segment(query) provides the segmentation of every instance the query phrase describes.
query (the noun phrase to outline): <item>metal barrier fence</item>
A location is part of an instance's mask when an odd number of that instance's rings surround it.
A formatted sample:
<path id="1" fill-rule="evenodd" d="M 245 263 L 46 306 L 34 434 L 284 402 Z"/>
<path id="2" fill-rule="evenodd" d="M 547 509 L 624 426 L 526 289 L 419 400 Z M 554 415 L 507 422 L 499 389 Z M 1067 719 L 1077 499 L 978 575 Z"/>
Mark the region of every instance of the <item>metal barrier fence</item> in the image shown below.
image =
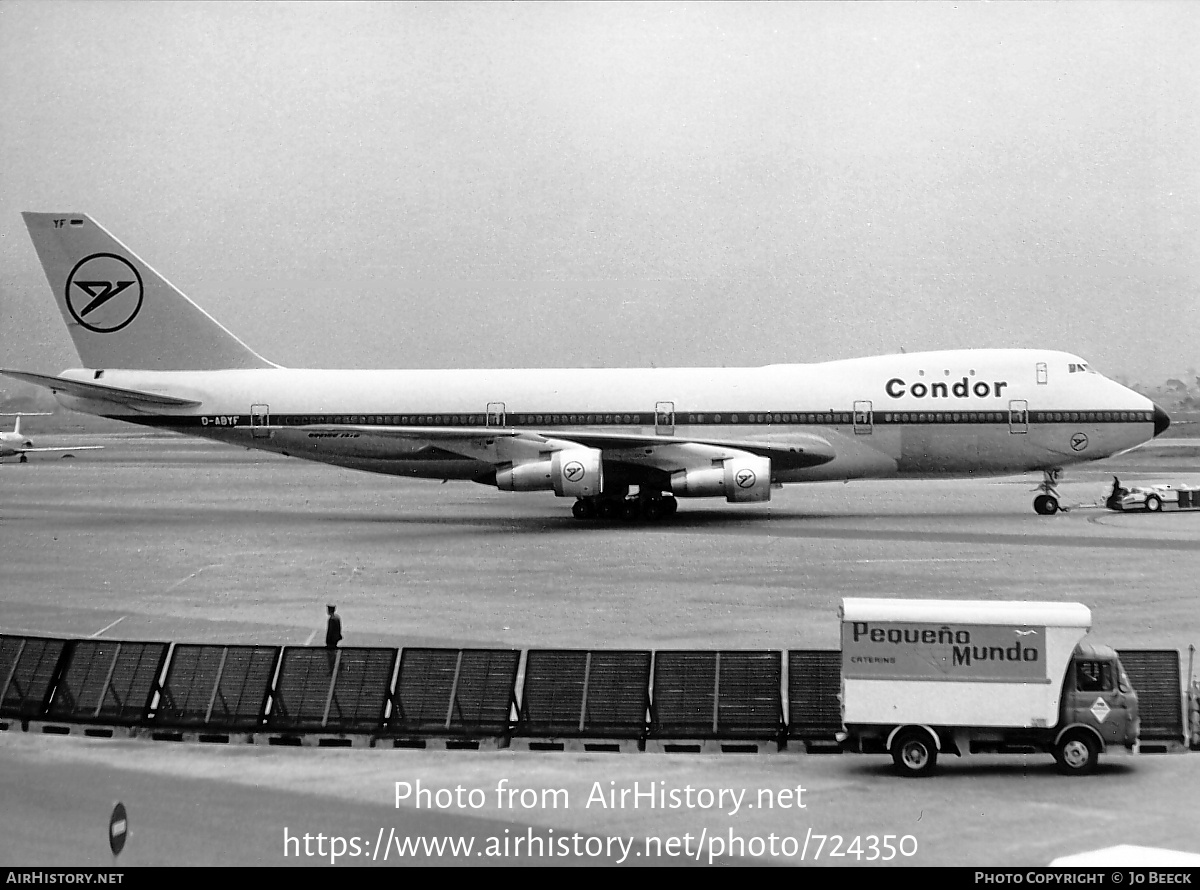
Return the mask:
<path id="1" fill-rule="evenodd" d="M 715 750 L 836 750 L 840 721 L 840 652 L 833 650 L 744 651 L 488 649 L 292 647 L 69 639 L 0 635 L 0 727 L 66 733 L 78 725 L 89 735 L 148 734 L 157 739 L 219 741 L 264 739 L 272 744 L 390 744 L 395 747 L 515 745 L 536 749 L 594 746 L 598 749 Z M 1121 656 L 1140 695 L 1143 740 L 1164 750 L 1187 748 L 1190 731 L 1178 653 L 1170 650 L 1121 650 Z"/>

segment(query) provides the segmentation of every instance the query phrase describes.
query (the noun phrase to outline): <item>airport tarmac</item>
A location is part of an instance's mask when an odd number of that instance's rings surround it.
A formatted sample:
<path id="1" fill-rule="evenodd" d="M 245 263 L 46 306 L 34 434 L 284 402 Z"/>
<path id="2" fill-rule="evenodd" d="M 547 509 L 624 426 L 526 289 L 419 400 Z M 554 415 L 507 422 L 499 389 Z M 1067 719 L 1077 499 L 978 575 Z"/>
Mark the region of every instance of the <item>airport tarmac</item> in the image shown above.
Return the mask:
<path id="1" fill-rule="evenodd" d="M 1177 649 L 1200 643 L 1195 579 L 1200 571 L 1200 513 L 1116 514 L 1098 507 L 1116 474 L 1124 484 L 1200 482 L 1200 441 L 1169 440 L 1067 473 L 1060 489 L 1068 513 L 1039 518 L 1030 507 L 1038 477 L 923 482 L 877 481 L 788 486 L 764 505 L 737 506 L 711 500 L 683 501 L 675 521 L 660 524 L 578 523 L 565 498 L 370 475 L 182 438 L 134 434 L 77 438 L 106 450 L 0 465 L 0 633 L 289 645 L 321 642 L 325 602 L 337 602 L 347 645 L 749 649 L 838 648 L 837 608 L 843 596 L 1080 600 L 1093 610 L 1093 638 L 1120 648 Z M 328 864 L 330 856 L 289 855 L 284 834 L 357 837 L 370 853 L 388 836 L 449 836 L 510 841 L 508 855 L 424 856 L 424 862 L 475 865 L 708 862 L 844 865 L 871 862 L 870 837 L 910 837 L 888 864 L 1034 866 L 1071 853 L 1125 843 L 1200 852 L 1200 754 L 1107 755 L 1093 778 L 1060 777 L 1048 756 L 946 758 L 938 776 L 918 782 L 893 777 L 887 756 L 773 754 L 610 754 L 278 748 L 43 736 L 0 732 L 1 862 L 12 865 L 112 865 L 105 830 L 116 799 L 128 807 L 132 833 L 118 864 Z M 722 806 L 600 806 L 598 793 L 635 787 L 726 790 Z M 479 794 L 460 807 L 395 807 L 396 781 Z M 510 842 L 531 832 L 555 844 L 579 834 L 570 855 L 533 855 Z M 543 798 L 536 806 L 502 805 L 495 792 L 500 781 Z M 646 838 L 673 839 L 701 857 L 647 855 Z M 837 834 L 849 855 L 831 856 L 832 840 L 816 856 L 814 836 Z M 338 859 L 338 864 L 382 864 L 383 853 Z M 622 861 L 620 838 L 634 841 Z"/>

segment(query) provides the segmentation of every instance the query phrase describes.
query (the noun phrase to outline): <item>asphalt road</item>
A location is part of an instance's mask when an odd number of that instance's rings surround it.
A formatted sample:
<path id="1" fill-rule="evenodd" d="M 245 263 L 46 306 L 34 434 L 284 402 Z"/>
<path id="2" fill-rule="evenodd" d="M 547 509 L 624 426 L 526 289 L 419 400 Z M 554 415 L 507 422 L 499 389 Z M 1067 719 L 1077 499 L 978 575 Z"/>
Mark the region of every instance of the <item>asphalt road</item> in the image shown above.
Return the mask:
<path id="1" fill-rule="evenodd" d="M 1177 649 L 1187 670 L 1189 646 L 1200 640 L 1195 578 L 1200 574 L 1200 513 L 1120 516 L 1097 507 L 1114 473 L 1125 483 L 1200 481 L 1200 443 L 1146 449 L 1067 474 L 1062 490 L 1068 513 L 1040 518 L 1030 509 L 1036 478 L 810 485 L 776 492 L 767 506 L 685 501 L 675 522 L 661 525 L 579 524 L 551 494 L 514 495 L 468 484 L 395 480 L 172 437 L 109 436 L 104 451 L 0 465 L 0 633 L 292 645 L 311 643 L 323 630 L 324 603 L 337 602 L 348 645 L 757 649 L 838 648 L 837 607 L 843 595 L 1078 600 L 1093 609 L 1093 638 L 1120 648 Z M 458 865 L 653 863 L 879 864 L 898 865 L 1041 865 L 1059 856 L 1125 843 L 1200 852 L 1200 754 L 1107 756 L 1095 777 L 1060 777 L 1048 756 L 947 758 L 938 775 L 922 782 L 894 778 L 887 757 L 777 753 L 749 755 L 279 748 L 47 736 L 0 732 L 0 865 L 113 865 L 105 831 L 114 801 L 126 803 L 132 828 L 119 864 L 265 865 L 384 864 L 402 862 L 394 838 L 474 838 L 470 855 L 418 854 L 420 861 Z M 334 837 L 357 840 L 360 856 L 335 856 Z M 678 796 L 680 806 L 649 806 L 648 789 Z M 415 792 L 396 807 L 396 782 Z M 430 796 L 414 806 L 417 781 Z"/>

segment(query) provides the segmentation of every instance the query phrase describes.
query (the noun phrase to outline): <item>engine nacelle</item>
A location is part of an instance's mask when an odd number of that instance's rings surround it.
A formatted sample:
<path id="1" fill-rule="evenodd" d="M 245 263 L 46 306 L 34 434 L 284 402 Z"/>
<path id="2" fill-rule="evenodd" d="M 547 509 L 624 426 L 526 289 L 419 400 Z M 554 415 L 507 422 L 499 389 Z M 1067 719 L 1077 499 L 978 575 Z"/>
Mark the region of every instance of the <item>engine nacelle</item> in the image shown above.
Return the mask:
<path id="1" fill-rule="evenodd" d="M 548 458 L 515 465 L 496 474 L 497 488 L 506 491 L 522 491 L 553 490 L 558 497 L 588 497 L 600 494 L 602 483 L 601 450 L 581 447 L 551 452 Z"/>
<path id="2" fill-rule="evenodd" d="M 671 480 L 672 493 L 680 497 L 707 497 L 724 496 L 730 503 L 763 502 L 770 500 L 771 480 L 771 462 L 768 457 L 748 456 L 722 460 L 715 466 L 705 469 L 679 471 L 673 474 Z"/>

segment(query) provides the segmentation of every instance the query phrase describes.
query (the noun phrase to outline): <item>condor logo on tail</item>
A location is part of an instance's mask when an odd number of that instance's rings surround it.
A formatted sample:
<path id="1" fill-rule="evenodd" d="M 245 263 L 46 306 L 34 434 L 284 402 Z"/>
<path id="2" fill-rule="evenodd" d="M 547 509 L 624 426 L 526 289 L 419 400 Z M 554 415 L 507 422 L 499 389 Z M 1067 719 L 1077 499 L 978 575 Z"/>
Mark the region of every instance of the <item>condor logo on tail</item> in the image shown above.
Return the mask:
<path id="1" fill-rule="evenodd" d="M 73 318 L 84 328 L 99 333 L 111 333 L 126 327 L 136 317 L 142 306 L 143 290 L 141 276 L 131 263 L 118 255 L 98 252 L 78 262 L 68 277 L 66 285 L 66 304 Z"/>

